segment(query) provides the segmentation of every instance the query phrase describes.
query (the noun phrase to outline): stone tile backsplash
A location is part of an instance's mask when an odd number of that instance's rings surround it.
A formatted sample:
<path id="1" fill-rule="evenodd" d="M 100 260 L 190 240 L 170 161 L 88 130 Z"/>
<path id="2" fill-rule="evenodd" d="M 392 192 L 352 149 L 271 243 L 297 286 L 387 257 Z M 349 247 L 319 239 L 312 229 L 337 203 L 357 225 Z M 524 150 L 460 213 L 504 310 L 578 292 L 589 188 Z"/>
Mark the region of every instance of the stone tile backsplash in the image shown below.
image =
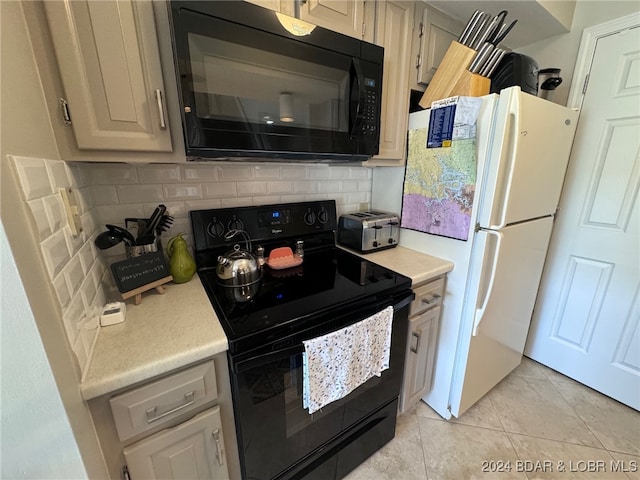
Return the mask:
<path id="1" fill-rule="evenodd" d="M 190 210 L 331 199 L 336 199 L 338 215 L 360 209 L 363 204 L 371 204 L 372 170 L 366 167 L 286 164 L 261 164 L 191 163 L 175 165 L 134 165 L 122 163 L 78 163 L 17 156 L 12 158 L 21 183 L 24 199 L 32 213 L 46 269 L 59 302 L 67 337 L 83 373 L 88 366 L 99 330 L 99 315 L 105 302 L 113 300 L 113 284 L 108 264 L 125 256 L 123 244 L 104 251 L 98 250 L 92 242 L 98 233 L 105 230 L 104 224 L 125 225 L 125 218 L 148 218 L 159 203 L 165 204 L 174 221 L 170 229 L 162 235 L 162 244 L 181 231 L 192 249 Z M 60 192 L 61 187 L 74 190 L 78 201 L 83 230 L 77 237 L 71 233 Z"/>

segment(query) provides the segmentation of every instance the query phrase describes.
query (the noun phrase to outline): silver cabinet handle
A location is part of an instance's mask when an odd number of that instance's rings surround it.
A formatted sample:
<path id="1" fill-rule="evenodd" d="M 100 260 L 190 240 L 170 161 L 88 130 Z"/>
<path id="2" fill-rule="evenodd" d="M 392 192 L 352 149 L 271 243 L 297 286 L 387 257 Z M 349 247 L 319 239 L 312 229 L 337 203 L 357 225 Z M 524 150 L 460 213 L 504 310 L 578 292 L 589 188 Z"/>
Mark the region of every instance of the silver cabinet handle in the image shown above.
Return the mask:
<path id="1" fill-rule="evenodd" d="M 157 406 L 146 410 L 147 419 L 147 423 L 151 423 L 156 421 L 180 410 L 194 404 L 194 392 L 190 391 L 184 395 L 185 403 L 182 404 L 170 410 L 158 415 L 157 412 Z"/>
<path id="2" fill-rule="evenodd" d="M 155 92 L 155 96 L 157 103 L 158 111 L 160 119 L 160 128 L 164 130 L 165 128 L 166 130 L 166 124 L 165 120 L 164 109 L 162 98 L 162 92 L 160 89 L 156 89 Z"/>
<path id="3" fill-rule="evenodd" d="M 415 347 L 410 347 L 411 352 L 416 353 L 417 355 L 418 351 L 419 345 L 421 335 L 419 333 L 413 332 L 412 331 L 412 336 L 416 338 L 416 343 Z"/>
<path id="4" fill-rule="evenodd" d="M 215 455 L 218 462 L 218 465 L 221 466 L 224 464 L 224 458 L 223 453 L 221 449 L 220 433 L 219 429 L 216 429 L 212 434 L 215 444 L 216 449 L 215 451 Z"/>
<path id="5" fill-rule="evenodd" d="M 438 294 L 434 294 L 429 298 L 422 298 L 422 303 L 429 304 L 430 304 L 436 301 L 442 297 Z"/>

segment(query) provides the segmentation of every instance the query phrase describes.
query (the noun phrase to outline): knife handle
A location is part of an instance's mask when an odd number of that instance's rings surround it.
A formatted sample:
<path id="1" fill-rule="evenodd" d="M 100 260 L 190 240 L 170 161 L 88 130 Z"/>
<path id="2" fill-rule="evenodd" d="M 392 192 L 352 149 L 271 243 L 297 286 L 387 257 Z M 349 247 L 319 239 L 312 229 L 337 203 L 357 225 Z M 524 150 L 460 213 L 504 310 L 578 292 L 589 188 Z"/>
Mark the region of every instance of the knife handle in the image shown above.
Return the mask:
<path id="1" fill-rule="evenodd" d="M 494 49 L 493 45 L 489 43 L 484 43 L 478 52 L 476 56 L 469 67 L 468 70 L 473 73 L 477 73 L 484 64 L 488 57 Z"/>

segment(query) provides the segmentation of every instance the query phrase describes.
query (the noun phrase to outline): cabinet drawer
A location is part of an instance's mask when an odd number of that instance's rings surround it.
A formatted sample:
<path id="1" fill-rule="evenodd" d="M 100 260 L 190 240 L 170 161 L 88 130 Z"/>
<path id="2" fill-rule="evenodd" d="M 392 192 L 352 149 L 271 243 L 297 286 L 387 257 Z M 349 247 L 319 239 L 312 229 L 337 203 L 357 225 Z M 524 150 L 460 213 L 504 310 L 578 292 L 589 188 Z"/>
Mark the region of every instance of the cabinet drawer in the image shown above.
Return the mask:
<path id="1" fill-rule="evenodd" d="M 428 309 L 441 304 L 445 290 L 445 277 L 443 276 L 427 283 L 414 289 L 415 299 L 411 304 L 409 316 L 411 317 L 420 314 Z"/>
<path id="2" fill-rule="evenodd" d="M 123 441 L 175 418 L 217 398 L 217 393 L 214 362 L 212 360 L 114 397 L 109 400 L 119 438 Z"/>

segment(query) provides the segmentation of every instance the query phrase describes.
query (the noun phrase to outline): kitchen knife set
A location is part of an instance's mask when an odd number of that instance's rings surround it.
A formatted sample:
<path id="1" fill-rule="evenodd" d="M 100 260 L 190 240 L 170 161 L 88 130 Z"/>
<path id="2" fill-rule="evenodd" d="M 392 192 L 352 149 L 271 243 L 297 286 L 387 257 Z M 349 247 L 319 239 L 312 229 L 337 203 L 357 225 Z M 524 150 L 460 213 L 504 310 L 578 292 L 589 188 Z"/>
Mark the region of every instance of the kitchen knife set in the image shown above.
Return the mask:
<path id="1" fill-rule="evenodd" d="M 458 40 L 459 43 L 473 49 L 477 52 L 468 68 L 470 72 L 478 74 L 484 77 L 490 77 L 506 53 L 506 51 L 498 46 L 505 38 L 517 22 L 517 19 L 508 24 L 504 21 L 508 13 L 505 9 L 493 17 L 488 13 L 478 10 L 476 10 L 469 19 Z"/>
<path id="2" fill-rule="evenodd" d="M 154 244 L 161 233 L 168 230 L 174 221 L 174 217 L 167 214 L 166 205 L 160 204 L 148 219 L 132 218 L 125 218 L 125 224 L 126 228 L 107 224 L 107 231 L 99 234 L 96 238 L 94 242 L 99 249 L 106 249 L 116 245 L 122 242 L 129 247 Z M 135 236 L 129 230 L 129 223 L 135 223 L 137 226 L 137 231 Z"/>

